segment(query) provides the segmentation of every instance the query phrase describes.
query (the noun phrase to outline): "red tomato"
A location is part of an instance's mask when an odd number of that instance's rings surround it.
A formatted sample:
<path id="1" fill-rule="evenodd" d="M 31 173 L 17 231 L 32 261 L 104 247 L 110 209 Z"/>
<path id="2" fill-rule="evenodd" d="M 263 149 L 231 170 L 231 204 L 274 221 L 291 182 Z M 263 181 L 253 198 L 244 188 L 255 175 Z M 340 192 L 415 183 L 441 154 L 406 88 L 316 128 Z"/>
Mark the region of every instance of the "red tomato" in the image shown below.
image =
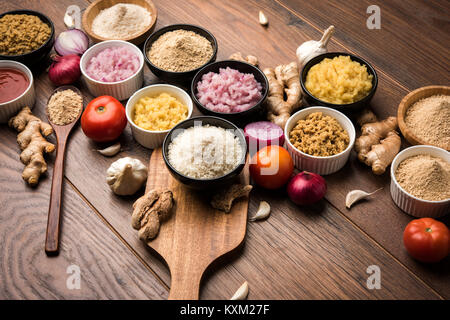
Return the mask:
<path id="1" fill-rule="evenodd" d="M 92 100 L 88 105 L 82 115 L 81 120 L 81 127 L 86 136 L 97 142 L 108 142 L 117 139 L 126 127 L 127 121 L 124 107 L 118 100 L 110 96 L 101 96 Z"/>
<path id="2" fill-rule="evenodd" d="M 450 232 L 446 225 L 438 221 L 431 218 L 422 218 L 413 220 L 406 226 L 403 236 L 404 245 L 409 254 L 414 258 L 422 262 L 437 262 L 443 259 L 448 255 L 450 248 Z"/>
<path id="3" fill-rule="evenodd" d="M 282 147 L 274 145 L 264 147 L 260 150 L 252 157 L 249 168 L 252 179 L 259 185 L 267 189 L 278 189 L 287 183 L 292 174 L 294 166 L 293 161 L 287 150 Z"/>

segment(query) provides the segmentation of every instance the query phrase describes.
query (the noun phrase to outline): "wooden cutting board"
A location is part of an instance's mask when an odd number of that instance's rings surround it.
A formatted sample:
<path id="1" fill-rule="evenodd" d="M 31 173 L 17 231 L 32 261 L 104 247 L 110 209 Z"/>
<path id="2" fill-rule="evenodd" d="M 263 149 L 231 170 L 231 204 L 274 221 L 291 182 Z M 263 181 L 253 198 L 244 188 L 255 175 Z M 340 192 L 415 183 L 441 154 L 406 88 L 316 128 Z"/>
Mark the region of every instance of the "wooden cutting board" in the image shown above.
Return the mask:
<path id="1" fill-rule="evenodd" d="M 155 239 L 146 243 L 153 249 L 161 255 L 168 265 L 171 275 L 171 281 L 169 299 L 174 300 L 187 299 L 196 301 L 199 297 L 200 281 L 205 270 L 214 260 L 236 248 L 245 239 L 248 205 L 248 197 L 236 200 L 230 213 L 226 213 L 213 209 L 209 204 L 210 196 L 201 191 L 190 190 L 173 178 L 166 167 L 163 158 L 161 149 L 155 149 L 151 156 L 146 191 L 156 188 L 168 188 L 173 191 L 175 203 L 170 218 L 162 223 L 159 234 Z M 248 163 L 236 181 L 244 184 L 249 184 Z"/>

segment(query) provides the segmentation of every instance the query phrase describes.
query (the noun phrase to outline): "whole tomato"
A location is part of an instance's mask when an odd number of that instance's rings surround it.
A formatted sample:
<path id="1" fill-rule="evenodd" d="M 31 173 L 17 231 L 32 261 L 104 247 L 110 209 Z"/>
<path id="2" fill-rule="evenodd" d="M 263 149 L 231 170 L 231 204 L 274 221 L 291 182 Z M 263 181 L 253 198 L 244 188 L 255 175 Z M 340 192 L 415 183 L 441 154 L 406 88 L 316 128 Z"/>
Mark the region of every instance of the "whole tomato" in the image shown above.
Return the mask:
<path id="1" fill-rule="evenodd" d="M 250 174 L 255 183 L 267 189 L 277 189 L 285 185 L 291 176 L 294 168 L 293 161 L 287 150 L 277 145 L 265 146 L 252 157 L 249 168 Z"/>
<path id="2" fill-rule="evenodd" d="M 81 127 L 86 136 L 97 142 L 108 142 L 117 139 L 121 134 L 126 126 L 127 122 L 125 111 L 125 109 L 119 101 L 113 97 L 109 96 L 101 96 L 92 100 L 87 106 L 81 117 Z"/>
<path id="3" fill-rule="evenodd" d="M 409 254 L 414 258 L 422 262 L 437 262 L 443 259 L 448 255 L 450 248 L 450 232 L 446 225 L 438 221 L 431 218 L 423 218 L 412 220 L 406 227 L 403 234 L 403 239 L 405 247 Z"/>

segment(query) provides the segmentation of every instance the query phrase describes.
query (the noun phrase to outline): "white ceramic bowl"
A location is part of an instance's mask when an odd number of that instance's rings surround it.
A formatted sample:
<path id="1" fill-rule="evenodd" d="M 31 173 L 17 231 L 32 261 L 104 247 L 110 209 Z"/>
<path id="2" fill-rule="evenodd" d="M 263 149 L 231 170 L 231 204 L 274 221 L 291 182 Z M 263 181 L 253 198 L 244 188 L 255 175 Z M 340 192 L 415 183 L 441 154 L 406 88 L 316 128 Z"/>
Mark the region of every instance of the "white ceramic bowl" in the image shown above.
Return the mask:
<path id="1" fill-rule="evenodd" d="M 289 118 L 284 129 L 285 139 L 285 144 L 289 153 L 293 159 L 295 167 L 301 170 L 312 172 L 322 175 L 327 175 L 339 171 L 346 163 L 349 157 L 354 144 L 356 135 L 355 128 L 349 118 L 339 111 L 326 107 L 310 107 L 299 111 Z M 321 112 L 336 119 L 339 123 L 349 134 L 350 142 L 347 148 L 342 152 L 336 155 L 325 157 L 312 156 L 302 152 L 292 145 L 289 140 L 289 134 L 298 121 L 306 118 L 306 116 L 315 112 Z"/>
<path id="2" fill-rule="evenodd" d="M 133 94 L 126 104 L 126 115 L 134 137 L 136 141 L 146 148 L 154 149 L 161 146 L 166 136 L 170 130 L 160 131 L 156 131 L 146 130 L 139 127 L 133 122 L 132 117 L 135 105 L 139 99 L 145 96 L 153 97 L 161 93 L 165 92 L 173 96 L 188 107 L 188 114 L 186 120 L 191 117 L 193 110 L 193 103 L 191 97 L 182 89 L 172 85 L 162 84 L 155 84 L 143 88 Z"/>
<path id="3" fill-rule="evenodd" d="M 83 55 L 80 62 L 80 67 L 82 74 L 82 80 L 88 89 L 90 93 L 96 97 L 104 95 L 109 95 L 114 97 L 119 100 L 123 100 L 128 99 L 131 95 L 142 87 L 144 79 L 143 73 L 144 62 L 144 58 L 143 54 L 139 48 L 133 44 L 126 41 L 116 40 L 109 40 L 97 44 L 89 48 Z M 134 75 L 127 79 L 115 82 L 106 82 L 95 80 L 88 75 L 86 71 L 87 65 L 91 58 L 95 56 L 101 51 L 107 48 L 114 47 L 122 47 L 125 46 L 131 48 L 139 56 L 140 64 L 138 71 Z"/>
<path id="4" fill-rule="evenodd" d="M 7 68 L 16 69 L 24 73 L 30 81 L 29 85 L 25 91 L 18 97 L 8 102 L 0 103 L 0 123 L 5 123 L 20 110 L 25 106 L 27 106 L 31 109 L 33 108 L 35 101 L 35 92 L 33 75 L 28 67 L 21 63 L 15 61 L 9 60 L 0 60 L 0 68 Z"/>
<path id="5" fill-rule="evenodd" d="M 391 165 L 391 179 L 390 190 L 392 198 L 396 205 L 405 212 L 415 217 L 426 217 L 437 218 L 449 213 L 450 211 L 450 198 L 445 200 L 437 201 L 432 201 L 420 199 L 408 193 L 400 186 L 395 177 L 395 172 L 400 163 L 404 160 L 412 156 L 422 154 L 428 154 L 432 156 L 438 157 L 450 162 L 450 152 L 437 147 L 425 145 L 420 145 L 407 148 L 398 154 L 394 159 Z"/>

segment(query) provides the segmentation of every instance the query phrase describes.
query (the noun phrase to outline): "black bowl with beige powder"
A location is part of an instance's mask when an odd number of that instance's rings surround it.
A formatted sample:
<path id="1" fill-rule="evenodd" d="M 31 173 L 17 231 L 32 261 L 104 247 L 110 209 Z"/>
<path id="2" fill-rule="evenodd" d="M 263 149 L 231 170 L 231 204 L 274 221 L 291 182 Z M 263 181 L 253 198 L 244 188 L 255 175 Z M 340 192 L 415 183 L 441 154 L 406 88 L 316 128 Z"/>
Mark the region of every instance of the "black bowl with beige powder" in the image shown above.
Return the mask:
<path id="1" fill-rule="evenodd" d="M 153 33 L 145 42 L 143 51 L 146 62 L 153 73 L 158 77 L 166 81 L 183 82 L 189 82 L 200 69 L 206 65 L 215 61 L 217 54 L 218 47 L 216 39 L 210 32 L 203 28 L 198 26 L 186 24 L 175 24 L 163 28 Z M 176 56 L 180 56 L 184 58 L 171 58 Z"/>

